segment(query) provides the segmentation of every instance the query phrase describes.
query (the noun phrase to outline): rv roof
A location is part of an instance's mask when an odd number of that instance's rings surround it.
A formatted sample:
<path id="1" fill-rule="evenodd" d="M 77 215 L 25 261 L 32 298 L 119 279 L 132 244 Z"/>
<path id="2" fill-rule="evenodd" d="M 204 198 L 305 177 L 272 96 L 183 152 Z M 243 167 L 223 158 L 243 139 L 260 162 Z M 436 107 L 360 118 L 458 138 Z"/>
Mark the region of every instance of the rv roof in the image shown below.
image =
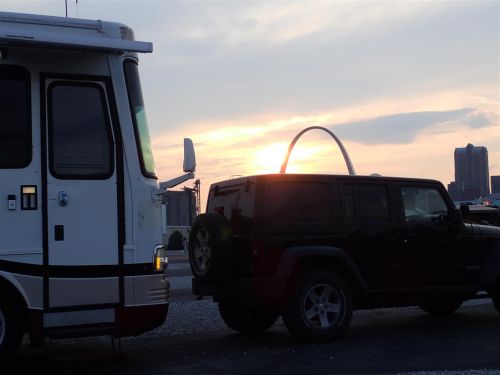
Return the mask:
<path id="1" fill-rule="evenodd" d="M 131 29 L 122 24 L 97 20 L 88 20 L 48 16 L 0 12 L 0 45 L 72 49 L 87 50 L 107 52 L 119 52 L 124 51 L 148 53 L 152 51 L 152 43 L 133 40 L 133 33 Z M 63 28 L 70 28 L 74 30 L 81 29 L 83 34 L 65 32 Z M 83 33 L 84 30 L 95 30 L 96 34 L 90 35 Z"/>

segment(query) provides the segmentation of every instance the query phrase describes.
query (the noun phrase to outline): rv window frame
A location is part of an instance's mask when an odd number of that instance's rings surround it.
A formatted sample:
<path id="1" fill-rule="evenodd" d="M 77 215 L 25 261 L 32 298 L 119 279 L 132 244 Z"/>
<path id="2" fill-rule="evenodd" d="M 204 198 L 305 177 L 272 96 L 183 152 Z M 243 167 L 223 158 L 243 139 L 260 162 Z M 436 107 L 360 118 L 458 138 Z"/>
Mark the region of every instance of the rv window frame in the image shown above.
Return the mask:
<path id="1" fill-rule="evenodd" d="M 79 81 L 61 79 L 57 79 L 49 83 L 46 90 L 47 106 L 47 126 L 49 166 L 49 171 L 53 177 L 62 180 L 106 180 L 112 177 L 115 172 L 115 143 L 112 129 L 110 109 L 108 105 L 109 100 L 106 91 L 103 86 L 106 82 L 100 82 L 99 80 Z M 54 169 L 54 155 L 53 126 L 53 118 L 52 107 L 53 101 L 52 90 L 57 86 L 87 87 L 96 88 L 99 93 L 104 115 L 105 126 L 107 135 L 109 154 L 108 152 L 109 170 L 107 174 L 90 174 L 86 175 L 72 174 L 63 174 L 57 173 Z"/>
<path id="2" fill-rule="evenodd" d="M 9 78 L 8 80 L 15 80 L 24 81 L 27 95 L 26 108 L 27 117 L 26 130 L 26 134 L 23 136 L 9 137 L 2 137 L 5 139 L 25 139 L 25 159 L 23 163 L 4 163 L 0 159 L 0 169 L 22 169 L 27 167 L 32 163 L 33 157 L 33 140 L 32 129 L 33 125 L 32 114 L 32 103 L 31 76 L 29 70 L 25 67 L 20 65 L 6 64 L 0 64 L 0 80 L 7 80 L 2 78 L 4 74 Z M 2 71 L 6 69 L 6 73 Z M 22 80 L 16 78 L 23 78 Z"/>
<path id="3" fill-rule="evenodd" d="M 141 144 L 141 136 L 138 125 L 133 106 L 134 102 L 131 93 L 131 88 L 125 65 L 130 63 L 136 65 L 138 68 L 138 63 L 135 59 L 126 58 L 122 64 L 123 74 L 125 81 L 129 106 L 130 113 L 133 124 L 135 140 L 138 155 L 140 164 L 140 168 L 142 173 L 145 177 L 157 180 L 158 178 L 156 173 L 154 160 L 154 156 L 152 155 L 153 159 L 153 172 L 147 170 L 146 167 L 143 150 Z M 152 152 L 151 138 L 149 135 L 149 140 L 151 151 Z M 142 98 L 142 85 L 141 88 L 140 94 Z M 140 76 L 139 79 L 139 85 L 140 83 Z M 149 131 L 149 125 L 148 127 L 148 133 Z"/>

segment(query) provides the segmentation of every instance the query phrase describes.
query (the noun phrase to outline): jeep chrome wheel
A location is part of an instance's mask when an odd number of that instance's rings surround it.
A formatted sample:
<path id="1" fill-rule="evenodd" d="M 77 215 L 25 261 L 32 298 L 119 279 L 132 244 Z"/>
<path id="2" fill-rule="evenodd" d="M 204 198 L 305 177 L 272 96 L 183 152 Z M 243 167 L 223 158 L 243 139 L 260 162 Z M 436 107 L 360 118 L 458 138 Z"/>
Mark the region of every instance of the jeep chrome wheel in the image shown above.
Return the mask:
<path id="1" fill-rule="evenodd" d="M 329 328 L 335 324 L 341 316 L 342 306 L 343 303 L 338 291 L 328 284 L 318 284 L 312 286 L 306 294 L 302 306 L 302 314 L 309 325 L 319 328 Z"/>
<path id="2" fill-rule="evenodd" d="M 228 223 L 223 214 L 203 214 L 197 217 L 191 229 L 189 241 L 189 259 L 192 272 L 194 276 L 201 280 L 208 281 L 220 281 L 226 279 L 226 277 L 233 268 L 231 263 L 232 245 L 232 238 Z"/>
<path id="3" fill-rule="evenodd" d="M 326 269 L 305 269 L 298 277 L 296 284 L 292 287 L 290 296 L 285 304 L 282 315 L 286 326 L 292 334 L 303 340 L 311 342 L 323 342 L 333 340 L 343 333 L 350 323 L 352 315 L 352 298 L 350 289 L 344 279 L 334 272 Z"/>

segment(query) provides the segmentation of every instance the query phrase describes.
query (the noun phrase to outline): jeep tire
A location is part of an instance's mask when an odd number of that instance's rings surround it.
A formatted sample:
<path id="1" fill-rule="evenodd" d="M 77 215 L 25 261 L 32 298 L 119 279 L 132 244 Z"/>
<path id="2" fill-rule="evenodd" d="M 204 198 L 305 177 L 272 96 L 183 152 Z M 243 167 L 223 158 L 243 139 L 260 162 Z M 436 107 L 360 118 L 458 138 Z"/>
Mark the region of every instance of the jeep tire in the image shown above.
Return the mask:
<path id="1" fill-rule="evenodd" d="M 492 300 L 494 306 L 498 313 L 499 312 L 500 314 L 500 282 L 497 282 L 497 285 L 489 291 L 490 296 Z"/>
<path id="2" fill-rule="evenodd" d="M 334 340 L 346 330 L 350 323 L 352 316 L 353 307 L 351 290 L 343 278 L 333 271 L 322 269 L 310 269 L 301 273 L 292 288 L 288 299 L 284 306 L 283 317 L 284 322 L 290 333 L 302 340 L 310 342 L 325 342 Z"/>
<path id="3" fill-rule="evenodd" d="M 221 301 L 219 304 L 219 311 L 222 318 L 228 327 L 239 332 L 247 334 L 253 334 L 265 331 L 273 325 L 279 316 L 278 312 L 268 307 L 260 306 L 251 307 L 236 303 Z"/>
<path id="4" fill-rule="evenodd" d="M 193 275 L 203 281 L 219 281 L 225 279 L 231 263 L 231 234 L 226 220 L 224 216 L 220 214 L 202 214 L 197 217 L 191 229 L 188 248 L 190 265 Z"/>

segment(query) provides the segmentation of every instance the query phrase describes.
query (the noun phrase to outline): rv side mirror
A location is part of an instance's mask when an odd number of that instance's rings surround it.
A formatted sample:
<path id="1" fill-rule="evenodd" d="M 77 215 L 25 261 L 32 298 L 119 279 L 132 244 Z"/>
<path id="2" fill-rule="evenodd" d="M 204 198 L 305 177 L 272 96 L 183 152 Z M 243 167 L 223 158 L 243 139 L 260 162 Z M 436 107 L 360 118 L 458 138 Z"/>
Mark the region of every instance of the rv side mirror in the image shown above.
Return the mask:
<path id="1" fill-rule="evenodd" d="M 461 204 L 460 207 L 460 211 L 463 219 L 464 218 L 470 215 L 470 209 L 469 205 L 465 204 Z"/>
<path id="2" fill-rule="evenodd" d="M 196 168 L 196 161 L 194 147 L 192 140 L 188 138 L 184 138 L 184 154 L 183 171 L 186 172 L 195 172 Z"/>

